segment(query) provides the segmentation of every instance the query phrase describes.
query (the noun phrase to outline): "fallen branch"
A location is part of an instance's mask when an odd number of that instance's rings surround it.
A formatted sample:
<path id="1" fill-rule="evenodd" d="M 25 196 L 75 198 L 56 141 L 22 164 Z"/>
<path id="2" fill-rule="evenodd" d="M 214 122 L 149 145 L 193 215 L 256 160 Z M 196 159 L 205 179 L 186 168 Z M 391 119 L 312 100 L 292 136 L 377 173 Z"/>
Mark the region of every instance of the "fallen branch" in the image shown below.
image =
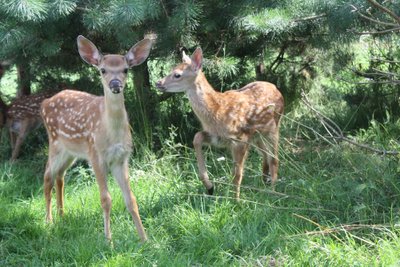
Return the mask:
<path id="1" fill-rule="evenodd" d="M 277 206 L 269 204 L 241 198 L 239 200 L 234 197 L 225 196 L 211 195 L 201 194 L 185 193 L 179 195 L 183 196 L 194 197 L 199 197 L 213 199 L 217 200 L 221 199 L 232 200 L 244 203 L 248 203 L 257 205 L 270 208 L 271 209 L 281 210 L 308 211 L 320 211 L 336 213 L 338 212 L 334 210 L 325 209 L 321 208 L 311 208 L 291 207 Z"/>
<path id="2" fill-rule="evenodd" d="M 390 225 L 378 225 L 376 224 L 372 225 L 362 224 L 338 225 L 340 226 L 330 228 L 322 226 L 315 222 L 310 219 L 298 214 L 293 213 L 293 215 L 310 223 L 316 226 L 323 230 L 311 231 L 307 232 L 293 235 L 286 237 L 290 238 L 302 236 L 325 235 L 333 235 L 335 239 L 341 240 L 334 234 L 342 232 L 346 233 L 354 238 L 373 246 L 377 245 L 369 240 L 367 240 L 362 238 L 348 232 L 352 231 L 364 229 L 368 229 L 381 231 L 394 226 Z"/>

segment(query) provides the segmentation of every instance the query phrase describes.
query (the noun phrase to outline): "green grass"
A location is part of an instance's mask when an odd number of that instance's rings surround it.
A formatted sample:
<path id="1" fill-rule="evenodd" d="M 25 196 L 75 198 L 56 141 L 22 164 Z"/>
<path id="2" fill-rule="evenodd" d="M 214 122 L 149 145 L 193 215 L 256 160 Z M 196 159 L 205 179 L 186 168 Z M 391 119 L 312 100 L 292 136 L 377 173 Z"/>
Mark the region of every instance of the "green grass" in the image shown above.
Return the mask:
<path id="1" fill-rule="evenodd" d="M 113 202 L 111 222 L 113 241 L 112 247 L 104 240 L 103 223 L 98 190 L 93 173 L 87 164 L 80 162 L 70 169 L 66 177 L 65 207 L 66 213 L 63 219 L 54 214 L 55 220 L 53 224 L 47 225 L 44 220 L 45 208 L 42 185 L 42 178 L 46 156 L 45 148 L 36 148 L 35 153 L 26 153 L 15 163 L 11 165 L 6 160 L 10 149 L 3 145 L 0 167 L 0 266 L 7 266 L 76 266 L 279 266 L 397 266 L 400 262 L 399 200 L 400 186 L 397 159 L 372 155 L 346 146 L 333 146 L 311 141 L 295 141 L 287 139 L 283 136 L 281 142 L 281 168 L 276 193 L 270 191 L 260 178 L 261 161 L 256 153 L 251 153 L 247 163 L 242 188 L 242 199 L 239 203 L 233 200 L 233 188 L 231 184 L 231 160 L 226 152 L 214 149 L 206 151 L 210 175 L 216 185 L 216 194 L 211 197 L 204 194 L 204 189 L 196 174 L 196 164 L 193 149 L 168 142 L 157 155 L 139 146 L 131 161 L 131 184 L 138 201 L 142 219 L 150 240 L 144 244 L 140 244 L 133 222 L 125 208 L 119 188 L 110 176 L 109 183 Z M 53 197 L 53 211 L 55 214 L 55 201 Z M 225 155 L 225 160 L 216 160 Z"/>

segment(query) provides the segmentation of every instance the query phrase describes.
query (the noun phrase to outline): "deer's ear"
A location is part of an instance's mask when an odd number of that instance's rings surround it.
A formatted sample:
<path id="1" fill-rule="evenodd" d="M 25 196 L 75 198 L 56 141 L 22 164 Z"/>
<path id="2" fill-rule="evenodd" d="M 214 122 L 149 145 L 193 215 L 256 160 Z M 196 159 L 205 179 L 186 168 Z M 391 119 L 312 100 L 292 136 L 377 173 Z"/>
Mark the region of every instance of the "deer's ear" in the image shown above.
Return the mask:
<path id="1" fill-rule="evenodd" d="M 182 59 L 183 63 L 185 63 L 190 65 L 191 64 L 191 60 L 189 56 L 186 56 L 188 55 L 184 52 L 186 51 L 182 51 Z"/>
<path id="2" fill-rule="evenodd" d="M 78 50 L 81 57 L 84 61 L 92 65 L 98 66 L 102 57 L 101 53 L 100 53 L 95 45 L 89 40 L 80 34 L 77 38 L 77 40 Z"/>
<path id="3" fill-rule="evenodd" d="M 202 50 L 199 46 L 194 52 L 191 57 L 191 67 L 194 72 L 198 72 L 202 67 L 203 59 L 203 55 Z"/>
<path id="4" fill-rule="evenodd" d="M 131 67 L 142 64 L 147 58 L 150 52 L 152 45 L 152 41 L 149 39 L 142 39 L 144 40 L 140 41 L 133 46 L 128 52 L 125 56 L 128 63 L 129 67 Z"/>

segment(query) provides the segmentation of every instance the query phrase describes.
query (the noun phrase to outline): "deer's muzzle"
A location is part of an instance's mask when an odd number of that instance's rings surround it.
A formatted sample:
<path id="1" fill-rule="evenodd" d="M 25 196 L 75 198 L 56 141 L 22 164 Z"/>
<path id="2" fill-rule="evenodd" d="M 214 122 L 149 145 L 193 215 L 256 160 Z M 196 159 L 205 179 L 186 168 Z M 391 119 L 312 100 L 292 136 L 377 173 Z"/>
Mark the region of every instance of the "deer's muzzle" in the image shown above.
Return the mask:
<path id="1" fill-rule="evenodd" d="M 165 86 L 163 86 L 163 84 L 162 80 L 159 80 L 156 84 L 156 86 L 160 91 L 165 92 L 166 90 Z"/>
<path id="2" fill-rule="evenodd" d="M 117 79 L 114 79 L 109 82 L 109 86 L 111 90 L 114 94 L 117 94 L 121 92 L 122 87 L 122 83 L 121 81 Z"/>

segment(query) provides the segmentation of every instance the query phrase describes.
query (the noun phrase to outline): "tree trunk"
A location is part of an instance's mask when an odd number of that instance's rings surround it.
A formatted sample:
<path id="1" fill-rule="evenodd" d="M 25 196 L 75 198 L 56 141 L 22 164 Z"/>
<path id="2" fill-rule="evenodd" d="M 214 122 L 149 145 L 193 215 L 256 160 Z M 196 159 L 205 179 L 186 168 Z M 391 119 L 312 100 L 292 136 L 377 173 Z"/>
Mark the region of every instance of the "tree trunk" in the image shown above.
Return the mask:
<path id="1" fill-rule="evenodd" d="M 19 87 L 17 93 L 17 97 L 19 97 L 23 95 L 30 95 L 31 93 L 31 80 L 30 69 L 29 65 L 21 64 L 17 64 L 18 79 L 18 83 Z"/>
<path id="2" fill-rule="evenodd" d="M 134 89 L 136 97 L 135 109 L 138 114 L 141 118 L 136 118 L 140 120 L 140 131 L 146 139 L 149 145 L 153 146 L 152 135 L 152 129 L 156 123 L 157 117 L 157 108 L 158 103 L 156 94 L 149 89 L 151 88 L 150 81 L 150 77 L 148 67 L 146 63 L 140 65 L 133 68 L 133 77 Z"/>
<path id="3" fill-rule="evenodd" d="M 3 63 L 0 62 L 0 80 L 1 80 L 3 76 L 5 71 L 5 66 L 4 68 Z"/>
<path id="4" fill-rule="evenodd" d="M 155 109 L 153 108 L 155 103 L 155 95 L 151 92 L 150 87 L 150 77 L 148 68 L 146 64 L 142 64 L 135 67 L 133 71 L 134 75 L 133 77 L 134 87 L 135 93 L 138 101 L 140 101 L 141 105 L 146 116 L 150 121 L 153 119 Z"/>
<path id="5" fill-rule="evenodd" d="M 265 64 L 262 62 L 256 65 L 256 67 L 255 72 L 256 70 L 256 79 L 259 80 L 264 80 L 265 78 Z"/>
<path id="6" fill-rule="evenodd" d="M 6 118 L 6 114 L 8 106 L 6 104 L 1 97 L 1 94 L 0 96 L 0 131 L 3 126 L 5 122 Z M 5 70 L 5 68 L 1 62 L 0 63 L 0 80 L 1 80 L 4 74 Z"/>

